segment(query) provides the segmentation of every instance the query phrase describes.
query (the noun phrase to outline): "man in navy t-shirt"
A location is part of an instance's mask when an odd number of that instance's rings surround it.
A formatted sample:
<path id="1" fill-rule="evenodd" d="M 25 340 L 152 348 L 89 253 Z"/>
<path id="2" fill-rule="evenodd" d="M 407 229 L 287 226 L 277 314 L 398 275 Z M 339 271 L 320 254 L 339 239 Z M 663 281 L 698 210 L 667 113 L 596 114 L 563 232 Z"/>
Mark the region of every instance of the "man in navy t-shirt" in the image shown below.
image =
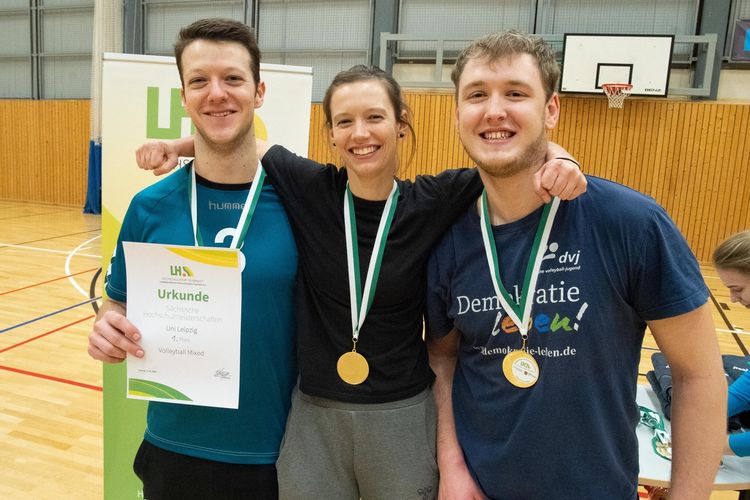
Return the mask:
<path id="1" fill-rule="evenodd" d="M 590 176 L 587 194 L 570 202 L 545 204 L 533 194 L 532 175 L 543 163 L 547 131 L 556 125 L 561 107 L 556 91 L 559 71 L 552 51 L 543 41 L 514 32 L 486 35 L 461 52 L 452 76 L 456 89 L 458 131 L 465 148 L 479 167 L 486 193 L 456 222 L 435 250 L 429 265 L 428 328 L 431 363 L 437 375 L 435 393 L 438 406 L 438 457 L 442 498 L 545 499 L 633 499 L 637 497 L 638 445 L 634 430 L 640 416 L 635 400 L 640 348 L 647 325 L 668 358 L 674 376 L 672 492 L 675 498 L 708 498 L 720 458 L 725 421 L 726 388 L 704 283 L 694 256 L 667 213 L 650 198 L 618 184 Z"/>

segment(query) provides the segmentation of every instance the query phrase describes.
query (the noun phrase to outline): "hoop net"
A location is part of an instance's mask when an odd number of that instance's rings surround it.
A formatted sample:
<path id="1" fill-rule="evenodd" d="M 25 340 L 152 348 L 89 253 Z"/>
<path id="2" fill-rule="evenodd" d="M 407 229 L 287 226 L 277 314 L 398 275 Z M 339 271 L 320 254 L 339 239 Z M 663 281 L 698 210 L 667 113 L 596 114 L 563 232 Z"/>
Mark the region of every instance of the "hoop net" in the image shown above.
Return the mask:
<path id="1" fill-rule="evenodd" d="M 633 86 L 632 84 L 608 83 L 604 83 L 602 86 L 603 90 L 607 97 L 609 102 L 609 108 L 623 108 L 625 98 L 628 97 Z"/>

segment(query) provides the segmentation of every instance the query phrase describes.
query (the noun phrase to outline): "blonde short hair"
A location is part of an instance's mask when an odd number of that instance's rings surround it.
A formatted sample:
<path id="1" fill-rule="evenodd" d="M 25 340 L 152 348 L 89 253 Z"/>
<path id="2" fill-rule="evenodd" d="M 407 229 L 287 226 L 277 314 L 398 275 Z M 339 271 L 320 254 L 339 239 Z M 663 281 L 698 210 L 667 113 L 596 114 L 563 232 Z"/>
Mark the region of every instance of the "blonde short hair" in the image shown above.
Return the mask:
<path id="1" fill-rule="evenodd" d="M 713 257 L 713 264 L 718 268 L 735 270 L 750 275 L 750 230 L 745 230 L 730 237 L 718 246 L 714 252 Z"/>

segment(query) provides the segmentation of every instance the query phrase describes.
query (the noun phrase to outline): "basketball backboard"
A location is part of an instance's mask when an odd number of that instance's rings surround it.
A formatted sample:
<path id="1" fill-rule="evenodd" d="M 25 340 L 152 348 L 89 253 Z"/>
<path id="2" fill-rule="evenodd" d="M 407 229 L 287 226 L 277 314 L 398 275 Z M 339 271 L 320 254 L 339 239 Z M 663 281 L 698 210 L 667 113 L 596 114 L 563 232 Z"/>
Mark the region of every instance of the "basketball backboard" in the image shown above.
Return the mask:
<path id="1" fill-rule="evenodd" d="M 674 35 L 596 34 L 565 34 L 564 39 L 562 72 L 560 93 L 603 93 L 602 83 L 625 83 L 633 85 L 631 95 L 666 97 L 667 93 Z"/>

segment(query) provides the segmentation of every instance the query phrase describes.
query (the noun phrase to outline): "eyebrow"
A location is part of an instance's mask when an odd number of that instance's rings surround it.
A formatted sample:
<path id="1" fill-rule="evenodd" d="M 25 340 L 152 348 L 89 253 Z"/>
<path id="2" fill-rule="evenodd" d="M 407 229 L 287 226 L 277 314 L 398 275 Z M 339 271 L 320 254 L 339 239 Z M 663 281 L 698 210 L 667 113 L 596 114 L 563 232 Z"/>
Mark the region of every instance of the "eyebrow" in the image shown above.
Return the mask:
<path id="1" fill-rule="evenodd" d="M 527 88 L 531 88 L 532 84 L 529 82 L 525 80 L 511 80 L 507 82 L 506 83 L 513 86 L 522 86 Z"/>
<path id="2" fill-rule="evenodd" d="M 208 69 L 204 66 L 199 66 L 195 67 L 189 68 L 184 68 L 183 72 L 186 74 L 195 73 L 201 73 L 201 74 L 214 71 L 214 69 Z M 228 66 L 221 69 L 221 73 L 228 73 L 245 72 L 249 74 L 251 73 L 251 71 L 243 68 L 242 66 Z"/>
<path id="3" fill-rule="evenodd" d="M 387 109 L 380 107 L 371 107 L 363 111 L 366 113 L 371 113 L 376 112 L 382 114 L 387 114 Z M 347 111 L 332 115 L 333 120 L 343 117 L 347 117 L 354 114 L 348 111 Z"/>
<path id="4" fill-rule="evenodd" d="M 532 89 L 532 84 L 525 80 L 514 79 L 512 80 L 503 81 L 502 83 L 507 86 L 522 87 L 528 89 Z M 481 88 L 487 86 L 487 82 L 484 80 L 478 80 L 467 84 L 463 90 L 462 95 L 466 92 L 472 90 L 476 88 Z"/>

